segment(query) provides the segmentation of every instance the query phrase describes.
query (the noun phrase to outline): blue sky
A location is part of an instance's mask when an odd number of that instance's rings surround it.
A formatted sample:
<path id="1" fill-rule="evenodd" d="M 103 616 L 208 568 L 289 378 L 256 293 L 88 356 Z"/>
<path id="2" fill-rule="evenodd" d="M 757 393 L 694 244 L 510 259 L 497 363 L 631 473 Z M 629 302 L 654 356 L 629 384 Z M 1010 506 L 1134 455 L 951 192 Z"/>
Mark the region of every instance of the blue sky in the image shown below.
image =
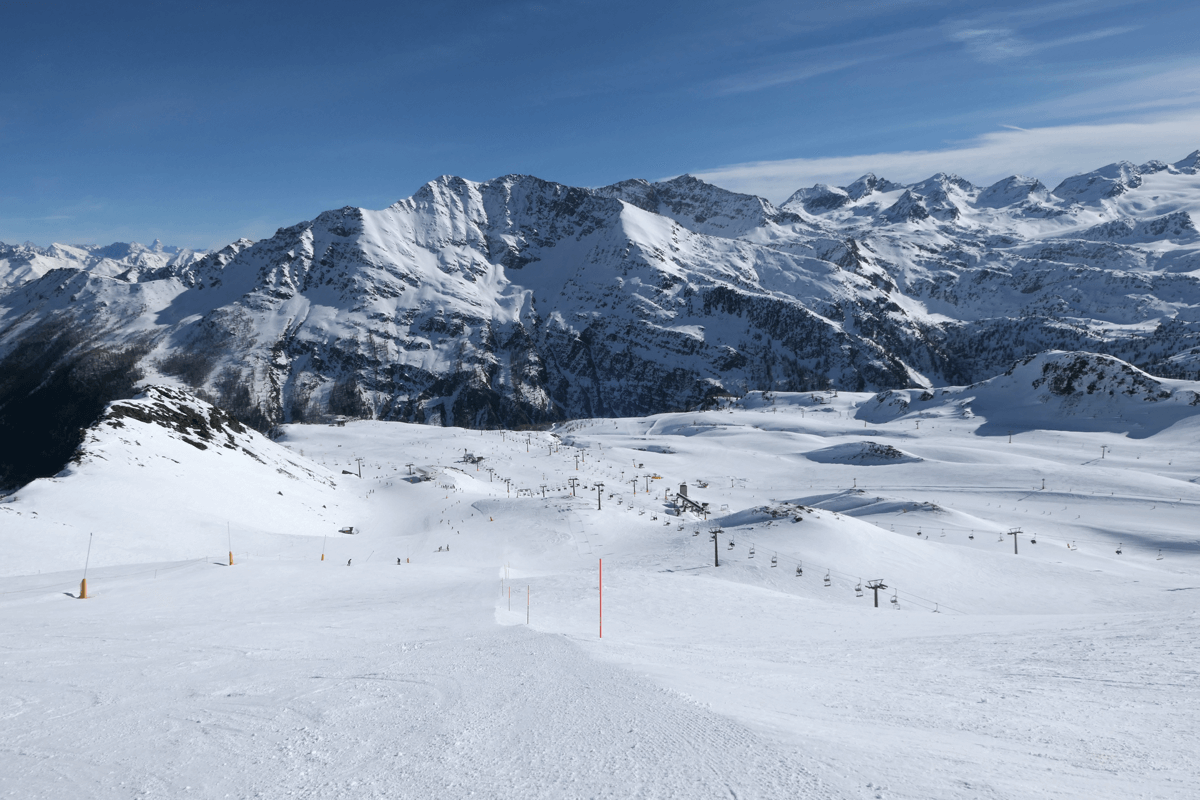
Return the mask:
<path id="1" fill-rule="evenodd" d="M 443 173 L 481 180 L 516 171 L 575 185 L 600 185 L 630 177 L 661 178 L 688 172 L 777 201 L 816 181 L 844 183 L 869 170 L 896 180 L 916 180 L 943 169 L 983 184 L 1018 171 L 1051 181 L 1116 160 L 1180 159 L 1200 144 L 1200 2 L 908 2 L 607 2 L 277 3 L 175 2 L 67 3 L 50 1 L 5 9 L 0 106 L 0 242 L 163 241 L 184 246 L 214 248 L 243 235 L 255 239 L 332 207 L 385 207 Z"/>

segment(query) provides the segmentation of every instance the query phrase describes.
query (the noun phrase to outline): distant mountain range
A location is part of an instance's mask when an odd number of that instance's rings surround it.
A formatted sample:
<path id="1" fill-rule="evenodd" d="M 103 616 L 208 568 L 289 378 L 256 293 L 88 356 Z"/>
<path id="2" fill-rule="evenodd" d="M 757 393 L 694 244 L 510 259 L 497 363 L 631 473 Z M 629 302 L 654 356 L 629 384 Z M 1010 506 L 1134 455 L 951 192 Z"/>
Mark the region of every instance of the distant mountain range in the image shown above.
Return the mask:
<path id="1" fill-rule="evenodd" d="M 1112 354 L 1157 376 L 1191 379 L 1200 376 L 1200 150 L 1177 162 L 1119 163 L 1066 179 L 1052 190 L 1033 178 L 1014 176 L 984 188 L 947 173 L 907 186 L 868 174 L 848 186 L 803 188 L 778 207 L 759 197 L 729 192 L 689 176 L 653 183 L 634 179 L 598 189 L 571 187 L 517 174 L 479 183 L 443 176 L 385 210 L 341 208 L 281 230 L 260 242 L 238 241 L 211 253 L 135 245 L 38 247 L 0 245 L 0 427 L 23 424 L 66 396 L 89 425 L 106 402 L 147 381 L 187 386 L 258 428 L 340 414 L 469 426 L 515 426 L 580 416 L 634 415 L 694 406 L 750 391 L 875 390 L 970 384 L 1004 372 L 1017 360 L 1052 349 Z"/>

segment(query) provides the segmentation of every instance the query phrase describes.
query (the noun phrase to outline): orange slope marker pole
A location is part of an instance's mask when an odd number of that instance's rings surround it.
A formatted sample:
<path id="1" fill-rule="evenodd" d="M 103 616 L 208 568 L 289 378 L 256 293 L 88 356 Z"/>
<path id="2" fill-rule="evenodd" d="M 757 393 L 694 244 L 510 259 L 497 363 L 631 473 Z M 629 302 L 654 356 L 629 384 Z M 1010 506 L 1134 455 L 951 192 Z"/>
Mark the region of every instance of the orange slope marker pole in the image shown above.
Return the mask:
<path id="1" fill-rule="evenodd" d="M 89 564 L 90 564 L 90 551 L 92 543 L 93 533 L 89 533 L 89 543 L 87 553 L 85 560 L 85 568 L 83 577 L 81 581 L 80 593 L 79 594 L 78 599 L 87 599 L 87 585 L 86 576 Z"/>

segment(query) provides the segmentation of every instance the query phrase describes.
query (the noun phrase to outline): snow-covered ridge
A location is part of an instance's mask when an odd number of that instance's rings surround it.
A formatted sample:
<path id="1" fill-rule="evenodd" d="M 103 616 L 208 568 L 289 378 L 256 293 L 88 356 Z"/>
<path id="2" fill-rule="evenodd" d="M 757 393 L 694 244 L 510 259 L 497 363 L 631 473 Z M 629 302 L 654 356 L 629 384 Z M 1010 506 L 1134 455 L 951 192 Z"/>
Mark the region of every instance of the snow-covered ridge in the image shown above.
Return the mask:
<path id="1" fill-rule="evenodd" d="M 150 246 L 133 243 L 115 243 L 105 246 L 52 244 L 44 249 L 28 242 L 20 245 L 8 245 L 0 242 L 0 288 L 36 279 L 55 269 L 81 269 L 96 274 L 116 277 L 133 282 L 146 275 L 154 276 L 161 269 L 187 265 L 203 257 L 205 252 L 164 245 L 156 239 Z"/>
<path id="2" fill-rule="evenodd" d="M 597 189 L 567 186 L 519 174 L 480 183 L 445 175 L 384 210 L 346 208 L 327 211 L 258 242 L 240 240 L 209 254 L 138 252 L 144 268 L 78 258 L 71 266 L 45 271 L 7 261 L 0 278 L 0 357 L 9 372 L 28 369 L 39 342 L 60 342 L 65 359 L 101 347 L 107 352 L 137 352 L 135 367 L 147 380 L 197 389 L 260 428 L 283 421 L 314 421 L 336 414 L 458 425 L 526 424 L 574 417 L 631 414 L 701 406 L 746 391 L 877 390 L 972 384 L 1002 372 L 1017 360 L 1049 350 L 1105 352 L 1157 375 L 1195 378 L 1200 350 L 1200 167 L 1200 151 L 1174 163 L 1116 164 L 1063 182 L 1051 192 L 1035 178 L 1014 176 L 984 188 L 945 172 L 906 186 L 870 174 L 845 187 L 818 186 L 798 192 L 781 207 L 686 176 L 663 182 L 627 181 Z"/>

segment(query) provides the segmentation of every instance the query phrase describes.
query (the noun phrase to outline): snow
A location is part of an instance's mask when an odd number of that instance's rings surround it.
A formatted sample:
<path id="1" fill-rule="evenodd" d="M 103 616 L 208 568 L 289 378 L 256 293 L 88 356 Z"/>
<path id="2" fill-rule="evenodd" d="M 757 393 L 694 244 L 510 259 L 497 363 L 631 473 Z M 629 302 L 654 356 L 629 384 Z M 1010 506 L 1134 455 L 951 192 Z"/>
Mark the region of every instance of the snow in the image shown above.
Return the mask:
<path id="1" fill-rule="evenodd" d="M 1200 407 L 1174 401 L 1200 384 L 1138 379 L 1110 360 L 1052 353 L 983 385 L 901 393 L 755 394 L 712 411 L 566 423 L 550 432 L 477 431 L 369 421 L 288 427 L 278 442 L 218 420 L 203 402 L 171 389 L 153 389 L 90 430 L 79 464 L 1 501 L 4 767 L 0 795 L 18 797 L 588 797 L 1039 798 L 1194 797 L 1200 712 L 1196 511 L 1200 503 Z M 712 517 L 677 516 L 665 497 L 684 483 Z M 1004 409 L 1013 405 L 1031 421 L 1008 438 Z M 884 579 L 878 611 L 854 586 Z M 89 600 L 75 600 L 90 535 Z M 604 559 L 603 638 L 598 637 L 598 561 Z M 1057 390 L 1042 403 L 1033 382 L 1058 376 Z M 904 457 L 861 461 L 888 446 Z M 1099 397 L 1087 385 L 1133 389 Z M 709 529 L 720 526 L 716 569 Z"/>

